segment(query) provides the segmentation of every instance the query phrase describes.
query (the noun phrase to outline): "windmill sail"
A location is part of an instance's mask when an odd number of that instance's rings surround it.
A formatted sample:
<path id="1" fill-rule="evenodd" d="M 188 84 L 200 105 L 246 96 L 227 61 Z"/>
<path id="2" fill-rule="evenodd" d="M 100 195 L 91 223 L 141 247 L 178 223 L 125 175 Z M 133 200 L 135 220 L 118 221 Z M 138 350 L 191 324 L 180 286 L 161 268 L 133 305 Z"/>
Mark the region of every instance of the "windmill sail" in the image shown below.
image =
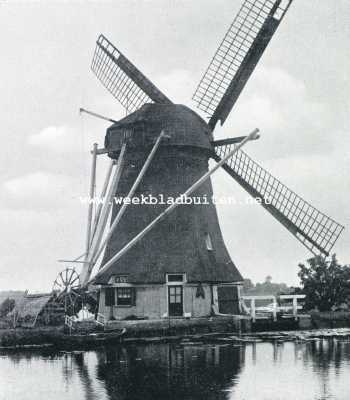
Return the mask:
<path id="1" fill-rule="evenodd" d="M 264 208 L 268 211 L 284 226 L 307 248 L 316 255 L 322 253 L 327 256 L 343 230 L 344 227 L 312 206 L 270 174 L 244 152 L 240 150 L 227 162 L 222 166 L 250 195 L 259 200 Z M 217 161 L 221 160 L 230 150 L 235 145 L 216 146 L 214 158 Z"/>
<path id="2" fill-rule="evenodd" d="M 171 104 L 173 103 L 146 77 L 104 36 L 100 35 L 97 41 L 92 63 L 91 68 L 97 77 L 101 82 L 109 91 L 125 108 L 128 112 L 132 112 L 138 109 L 145 103 L 153 103 Z"/>
<path id="3" fill-rule="evenodd" d="M 223 125 L 259 60 L 293 0 L 245 0 L 239 12 L 230 27 L 210 63 L 197 88 L 193 97 L 197 107 L 206 113 L 210 118 L 209 124 L 213 129 L 219 119 Z"/>

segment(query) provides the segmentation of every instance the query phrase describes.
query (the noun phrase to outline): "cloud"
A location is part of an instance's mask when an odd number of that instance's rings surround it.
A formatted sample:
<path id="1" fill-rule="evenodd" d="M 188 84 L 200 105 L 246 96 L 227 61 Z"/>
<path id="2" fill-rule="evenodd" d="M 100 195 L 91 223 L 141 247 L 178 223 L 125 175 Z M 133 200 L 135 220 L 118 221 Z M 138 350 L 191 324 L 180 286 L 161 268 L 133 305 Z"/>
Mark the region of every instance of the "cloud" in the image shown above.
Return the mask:
<path id="1" fill-rule="evenodd" d="M 78 196 L 77 189 L 77 184 L 73 178 L 63 175 L 40 171 L 37 171 L 5 181 L 2 186 L 6 199 L 12 206 L 16 207 L 29 209 L 32 208 L 46 208 L 44 209 L 60 208 L 65 206 L 75 198 Z"/>
<path id="2" fill-rule="evenodd" d="M 257 127 L 261 130 L 262 138 L 255 146 L 265 159 L 313 153 L 321 154 L 329 151 L 329 147 L 334 145 L 334 141 L 338 141 L 337 134 L 339 128 L 336 120 L 331 111 L 318 97 L 314 97 L 308 92 L 306 83 L 280 68 L 258 67 L 252 76 L 225 124 L 222 128 L 218 125 L 215 133 L 217 137 L 237 136 L 245 134 Z"/>
<path id="3" fill-rule="evenodd" d="M 80 124 L 75 123 L 71 126 L 67 125 L 61 125 L 57 126 L 53 125 L 47 127 L 36 133 L 29 136 L 27 142 L 31 147 L 41 151 L 35 156 L 41 158 L 43 163 L 47 163 L 47 168 L 53 162 L 60 164 L 60 168 L 65 168 L 61 161 L 65 160 L 64 163 L 81 163 L 82 158 L 84 165 L 87 160 L 90 161 L 90 153 L 93 147 L 93 143 L 97 143 L 99 148 L 104 148 L 104 138 L 107 127 L 111 125 L 111 122 L 107 122 L 92 116 L 82 113 L 80 119 Z M 92 108 L 94 110 L 98 110 L 103 115 L 119 117 L 104 111 L 102 107 Z M 42 150 L 51 152 L 50 157 Z M 126 115 L 120 115 L 121 118 Z"/>
<path id="4" fill-rule="evenodd" d="M 81 254 L 84 244 L 85 213 L 74 210 L 69 211 L 65 210 L 35 210 L 4 208 L 0 209 L 0 237 L 7 240 L 0 241 L 0 290 L 7 289 L 30 289 L 36 291 L 50 291 L 57 273 L 66 266 L 56 261 L 62 258 L 73 258 Z"/>
<path id="5" fill-rule="evenodd" d="M 186 70 L 182 69 L 176 69 L 170 71 L 166 74 L 160 76 L 157 80 L 159 89 L 175 103 L 185 104 L 185 105 L 189 104 L 191 98 L 193 94 L 195 88 L 193 84 L 194 78 L 190 72 Z"/>
<path id="6" fill-rule="evenodd" d="M 294 77 L 286 71 L 280 68 L 276 67 L 261 67 L 256 70 L 256 76 L 254 85 L 254 90 L 261 92 L 265 92 L 270 93 L 279 98 L 275 99 L 278 100 L 278 99 L 291 101 L 293 98 L 297 98 L 304 97 L 306 93 L 306 88 L 304 82 Z"/>
<path id="7" fill-rule="evenodd" d="M 65 126 L 50 126 L 45 128 L 39 132 L 30 136 L 28 140 L 28 143 L 33 146 L 57 152 L 61 152 L 72 151 L 74 148 L 73 143 L 76 136 L 76 132 L 72 128 Z"/>
<path id="8" fill-rule="evenodd" d="M 282 177 L 282 181 L 317 208 L 334 218 L 341 223 L 346 225 L 350 225 L 350 214 L 348 204 L 348 198 L 347 194 L 350 187 L 350 178 L 348 172 L 350 168 L 350 156 L 344 157 L 335 151 L 324 154 L 298 155 L 272 160 L 266 163 L 269 170 L 278 177 Z"/>

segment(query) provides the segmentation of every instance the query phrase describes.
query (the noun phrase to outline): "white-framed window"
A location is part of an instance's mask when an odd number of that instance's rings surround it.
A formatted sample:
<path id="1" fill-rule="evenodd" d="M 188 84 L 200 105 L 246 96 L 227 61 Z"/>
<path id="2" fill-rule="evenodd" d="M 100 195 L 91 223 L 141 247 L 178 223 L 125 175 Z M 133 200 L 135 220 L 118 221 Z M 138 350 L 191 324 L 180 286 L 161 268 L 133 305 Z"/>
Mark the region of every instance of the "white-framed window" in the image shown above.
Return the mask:
<path id="1" fill-rule="evenodd" d="M 206 247 L 208 251 L 213 251 L 213 247 L 211 237 L 209 233 L 206 233 L 205 238 Z"/>
<path id="2" fill-rule="evenodd" d="M 110 286 L 105 288 L 105 306 L 113 307 L 114 306 L 136 306 L 136 288 L 131 286 L 126 286 L 128 287 L 123 286 L 119 287 Z"/>
<path id="3" fill-rule="evenodd" d="M 186 282 L 186 274 L 182 273 L 167 273 L 166 276 L 166 283 L 169 284 L 173 285 L 174 284 L 184 284 L 182 283 Z"/>
<path id="4" fill-rule="evenodd" d="M 132 306 L 136 304 L 136 292 L 134 287 L 117 287 L 116 290 L 116 305 L 119 306 Z"/>

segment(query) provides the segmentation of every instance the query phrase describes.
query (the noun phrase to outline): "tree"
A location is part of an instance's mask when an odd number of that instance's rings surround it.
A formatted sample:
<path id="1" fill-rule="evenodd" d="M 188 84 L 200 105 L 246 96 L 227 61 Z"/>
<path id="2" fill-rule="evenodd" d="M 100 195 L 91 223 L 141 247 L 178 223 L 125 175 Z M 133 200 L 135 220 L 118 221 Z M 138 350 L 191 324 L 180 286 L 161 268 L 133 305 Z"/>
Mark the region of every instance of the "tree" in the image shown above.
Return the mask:
<path id="1" fill-rule="evenodd" d="M 251 279 L 247 278 L 245 280 L 244 278 L 243 285 L 243 291 L 246 293 L 250 290 L 254 288 L 254 284 L 252 283 Z"/>
<path id="2" fill-rule="evenodd" d="M 276 283 L 272 282 L 272 278 L 269 274 L 265 279 L 265 281 L 261 283 L 257 282 L 255 286 L 250 279 L 244 279 L 243 286 L 243 293 L 246 295 L 273 295 L 286 294 L 290 293 L 292 289 L 288 287 L 285 283 Z"/>
<path id="3" fill-rule="evenodd" d="M 15 306 L 15 300 L 13 299 L 8 298 L 4 300 L 0 306 L 0 318 L 4 318 L 8 313 L 12 311 Z"/>
<path id="4" fill-rule="evenodd" d="M 306 295 L 305 303 L 306 309 L 312 309 L 316 308 L 321 311 L 330 311 L 332 307 L 336 307 L 347 301 L 350 295 L 350 266 L 341 266 L 338 262 L 334 254 L 329 260 L 319 256 L 307 260 L 308 265 L 299 264 L 300 271 L 299 269 L 298 275 L 301 281 L 303 293 Z"/>

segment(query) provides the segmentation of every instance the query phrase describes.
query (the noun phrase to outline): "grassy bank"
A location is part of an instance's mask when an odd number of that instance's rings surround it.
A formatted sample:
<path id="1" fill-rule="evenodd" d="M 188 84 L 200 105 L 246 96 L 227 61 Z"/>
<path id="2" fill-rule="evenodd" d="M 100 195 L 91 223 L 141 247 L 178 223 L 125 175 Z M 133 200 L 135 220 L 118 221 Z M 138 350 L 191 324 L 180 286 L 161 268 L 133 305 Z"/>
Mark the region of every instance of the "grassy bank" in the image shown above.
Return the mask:
<path id="1" fill-rule="evenodd" d="M 231 333 L 239 331 L 238 322 L 233 320 L 232 317 L 217 317 L 215 318 L 177 319 L 172 320 L 136 321 L 119 321 L 112 324 L 104 331 L 105 335 L 111 337 L 115 331 L 127 330 L 123 338 L 133 339 L 148 338 L 164 338 L 165 340 L 171 336 L 181 337 L 196 334 L 203 334 L 222 332 L 226 332 Z M 0 347 L 20 347 L 24 346 L 50 344 L 58 345 L 62 344 L 62 339 L 67 339 L 68 327 L 38 327 L 27 329 L 22 328 L 12 329 L 0 329 Z M 93 333 L 95 334 L 103 332 L 103 328 L 95 324 L 87 324 L 82 322 L 74 325 L 73 334 L 82 335 Z M 86 338 L 88 343 L 91 336 Z"/>
<path id="2" fill-rule="evenodd" d="M 301 330 L 333 328 L 346 328 L 350 327 L 350 312 L 310 312 L 311 318 L 305 319 L 306 324 L 300 321 L 298 327 L 296 322 L 292 321 L 290 328 L 284 324 L 282 326 L 268 321 L 261 325 L 251 327 L 248 323 L 249 321 L 242 321 L 247 323 L 242 325 L 240 330 L 231 317 L 207 318 L 189 320 L 181 319 L 158 321 L 117 321 L 109 327 L 112 329 L 126 329 L 126 333 L 123 338 L 129 340 L 137 340 L 141 338 L 161 338 L 165 341 L 169 336 L 184 337 L 199 334 L 215 334 L 215 332 L 227 333 L 252 332 L 292 329 Z M 0 347 L 11 347 L 38 346 L 48 344 L 56 344 L 68 328 L 63 326 L 54 327 L 17 328 L 15 329 L 8 328 L 0 329 Z M 103 330 L 95 324 L 82 323 L 72 332 L 84 334 Z"/>
<path id="3" fill-rule="evenodd" d="M 40 327 L 32 329 L 19 328 L 13 329 L 0 329 L 0 347 L 9 347 L 35 345 L 41 345 L 49 343 L 52 343 L 54 339 L 63 334 L 64 328 L 62 327 Z"/>
<path id="4" fill-rule="evenodd" d="M 350 327 L 350 311 L 322 312 L 311 311 L 310 314 L 313 327 L 318 328 L 343 328 Z"/>

